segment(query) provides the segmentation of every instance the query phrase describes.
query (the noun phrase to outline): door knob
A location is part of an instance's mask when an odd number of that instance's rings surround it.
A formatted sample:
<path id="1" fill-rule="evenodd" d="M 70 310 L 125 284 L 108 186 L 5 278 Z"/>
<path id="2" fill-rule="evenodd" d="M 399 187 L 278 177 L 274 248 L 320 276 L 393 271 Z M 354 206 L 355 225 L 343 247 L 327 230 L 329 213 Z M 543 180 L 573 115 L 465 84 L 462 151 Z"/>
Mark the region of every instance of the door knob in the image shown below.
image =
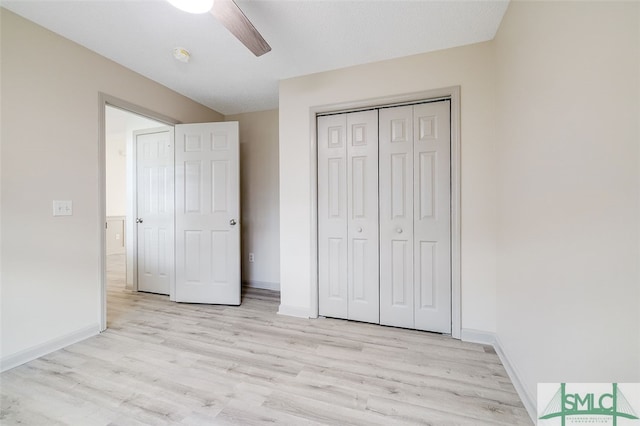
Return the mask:
<path id="1" fill-rule="evenodd" d="M 231 226 L 237 225 L 235 224 L 237 223 L 235 219 L 231 219 L 229 223 Z"/>
<path id="2" fill-rule="evenodd" d="M 399 235 L 400 234 L 403 232 L 403 229 L 399 227 L 396 229 L 396 231 Z"/>
<path id="3" fill-rule="evenodd" d="M 358 227 L 357 230 L 358 233 L 361 233 L 363 229 L 361 228 L 363 227 Z"/>
<path id="4" fill-rule="evenodd" d="M 141 218 L 136 218 L 136 223 L 143 223 L 143 219 Z"/>

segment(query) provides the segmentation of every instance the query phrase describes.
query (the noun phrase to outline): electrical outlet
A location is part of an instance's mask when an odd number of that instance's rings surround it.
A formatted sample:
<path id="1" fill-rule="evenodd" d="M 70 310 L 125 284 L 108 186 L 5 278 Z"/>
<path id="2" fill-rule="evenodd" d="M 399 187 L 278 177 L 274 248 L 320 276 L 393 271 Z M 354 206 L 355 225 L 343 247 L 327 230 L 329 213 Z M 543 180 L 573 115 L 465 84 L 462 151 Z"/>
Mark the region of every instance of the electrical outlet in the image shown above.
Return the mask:
<path id="1" fill-rule="evenodd" d="M 119 233 L 116 233 L 115 238 L 116 240 L 120 240 L 121 236 Z"/>
<path id="2" fill-rule="evenodd" d="M 248 259 L 249 257 L 249 262 L 252 263 L 254 262 L 254 253 L 249 253 Z"/>
<path id="3" fill-rule="evenodd" d="M 72 204 L 72 200 L 53 200 L 53 216 L 69 216 L 73 214 Z"/>

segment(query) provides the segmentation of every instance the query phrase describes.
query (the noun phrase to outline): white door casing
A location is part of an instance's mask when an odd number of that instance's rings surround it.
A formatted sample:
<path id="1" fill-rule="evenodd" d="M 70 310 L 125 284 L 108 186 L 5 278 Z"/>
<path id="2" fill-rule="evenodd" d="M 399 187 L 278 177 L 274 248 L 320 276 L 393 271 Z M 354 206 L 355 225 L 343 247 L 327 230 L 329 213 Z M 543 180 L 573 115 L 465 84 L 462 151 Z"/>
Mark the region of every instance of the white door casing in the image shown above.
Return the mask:
<path id="1" fill-rule="evenodd" d="M 234 122 L 175 125 L 176 177 L 176 270 L 175 301 L 180 302 L 239 305 L 241 301 L 240 250 L 239 154 L 238 123 Z"/>
<path id="2" fill-rule="evenodd" d="M 149 292 L 168 295 L 173 285 L 174 277 L 174 158 L 173 141 L 173 127 L 136 131 L 133 135 L 136 152 L 136 173 L 137 191 L 136 214 L 137 249 L 137 286 L 139 291 Z"/>
<path id="3" fill-rule="evenodd" d="M 413 238 L 413 204 L 414 200 L 413 169 L 413 106 L 380 109 L 379 161 L 380 197 L 380 324 L 410 328 L 414 328 L 414 298 L 413 281 L 414 277 Z"/>

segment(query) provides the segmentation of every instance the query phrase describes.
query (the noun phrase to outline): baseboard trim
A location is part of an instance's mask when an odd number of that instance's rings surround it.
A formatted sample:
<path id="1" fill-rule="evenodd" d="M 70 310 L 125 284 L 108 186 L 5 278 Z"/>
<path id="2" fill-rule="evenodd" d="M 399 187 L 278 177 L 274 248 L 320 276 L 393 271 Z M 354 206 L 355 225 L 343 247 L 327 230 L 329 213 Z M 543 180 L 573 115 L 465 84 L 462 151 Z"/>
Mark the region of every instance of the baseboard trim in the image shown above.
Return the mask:
<path id="1" fill-rule="evenodd" d="M 279 307 L 278 314 L 281 315 L 296 317 L 301 318 L 309 318 L 309 309 L 304 307 L 292 306 L 285 305 L 281 304 Z"/>
<path id="2" fill-rule="evenodd" d="M 467 342 L 491 345 L 495 350 L 509 377 L 532 421 L 536 425 L 536 408 L 535 399 L 526 391 L 520 376 L 504 350 L 497 335 L 492 332 L 470 329 L 461 329 L 461 340 Z"/>
<path id="3" fill-rule="evenodd" d="M 495 333 L 480 330 L 470 329 L 461 329 L 461 340 L 467 342 L 483 344 L 488 345 L 495 346 L 496 338 Z"/>
<path id="4" fill-rule="evenodd" d="M 257 281 L 243 281 L 243 285 L 247 287 L 254 288 L 270 290 L 275 291 L 280 291 L 280 284 L 278 283 L 267 282 Z"/>
<path id="5" fill-rule="evenodd" d="M 85 339 L 99 334 L 99 325 L 97 323 L 60 337 L 50 340 L 46 342 L 5 357 L 0 360 L 0 372 L 3 372 L 65 347 L 73 344 Z"/>
<path id="6" fill-rule="evenodd" d="M 537 424 L 536 417 L 536 399 L 527 392 L 520 375 L 514 365 L 510 360 L 506 352 L 505 352 L 498 336 L 496 334 L 494 348 L 504 367 L 530 417 L 534 424 Z"/>

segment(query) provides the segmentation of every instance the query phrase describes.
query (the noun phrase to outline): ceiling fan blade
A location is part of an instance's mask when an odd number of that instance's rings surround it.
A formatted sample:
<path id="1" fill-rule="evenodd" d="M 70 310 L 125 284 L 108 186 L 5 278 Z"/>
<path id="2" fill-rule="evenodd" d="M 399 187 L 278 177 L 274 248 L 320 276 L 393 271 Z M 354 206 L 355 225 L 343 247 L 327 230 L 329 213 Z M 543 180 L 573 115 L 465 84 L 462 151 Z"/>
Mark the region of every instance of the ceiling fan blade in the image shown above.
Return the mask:
<path id="1" fill-rule="evenodd" d="M 217 19 L 241 42 L 258 57 L 272 50 L 271 48 L 233 0 L 215 0 L 210 13 Z"/>

